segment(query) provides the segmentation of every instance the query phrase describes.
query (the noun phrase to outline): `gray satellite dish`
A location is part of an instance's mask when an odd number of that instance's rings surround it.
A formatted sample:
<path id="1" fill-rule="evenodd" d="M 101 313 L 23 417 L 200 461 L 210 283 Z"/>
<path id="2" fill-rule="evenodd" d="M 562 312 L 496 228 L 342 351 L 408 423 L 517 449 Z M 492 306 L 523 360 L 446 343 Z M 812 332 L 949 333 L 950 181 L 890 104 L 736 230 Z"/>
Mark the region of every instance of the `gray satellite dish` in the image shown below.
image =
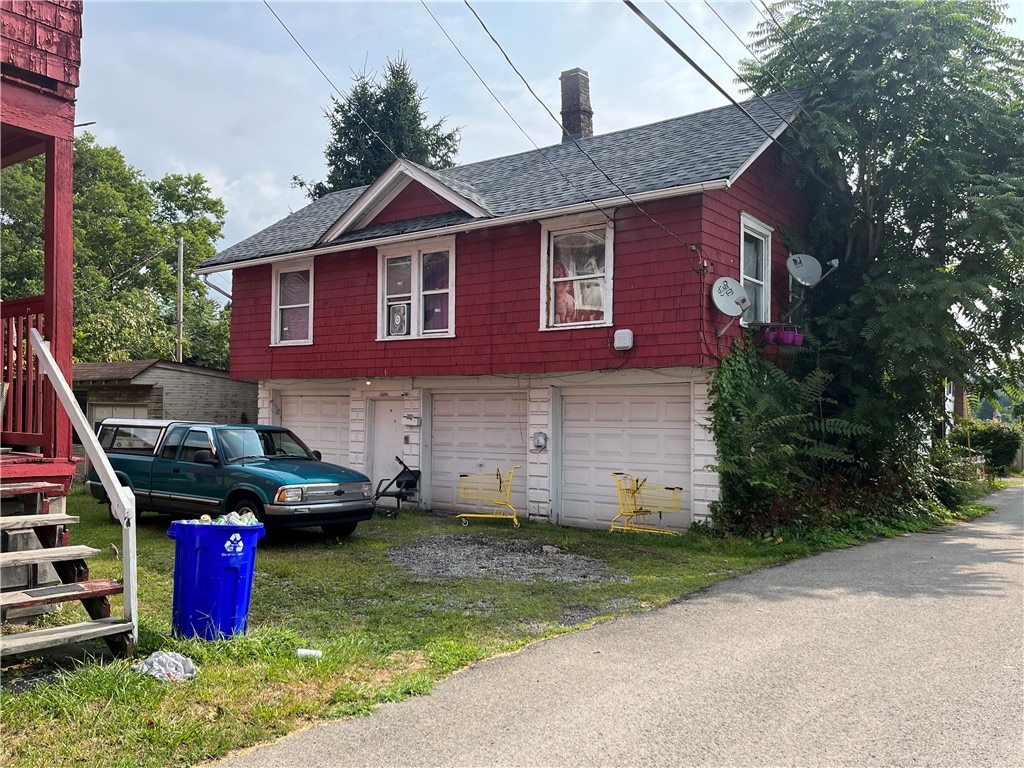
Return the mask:
<path id="1" fill-rule="evenodd" d="M 738 317 L 750 306 L 750 302 L 743 287 L 737 280 L 727 277 L 721 277 L 715 281 L 712 287 L 712 299 L 717 309 L 730 317 Z"/>
<path id="2" fill-rule="evenodd" d="M 815 286 L 822 279 L 822 268 L 820 263 L 812 256 L 805 254 L 792 254 L 787 259 L 786 265 L 790 275 L 801 285 L 809 287 Z"/>

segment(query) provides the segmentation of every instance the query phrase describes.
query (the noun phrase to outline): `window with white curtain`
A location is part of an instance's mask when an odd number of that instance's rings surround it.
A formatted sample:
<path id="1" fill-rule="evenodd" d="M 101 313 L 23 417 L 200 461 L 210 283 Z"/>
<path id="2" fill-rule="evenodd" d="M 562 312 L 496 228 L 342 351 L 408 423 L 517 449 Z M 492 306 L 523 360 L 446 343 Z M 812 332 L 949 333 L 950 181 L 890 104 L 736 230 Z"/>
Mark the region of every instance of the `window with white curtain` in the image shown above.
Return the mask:
<path id="1" fill-rule="evenodd" d="M 276 267 L 274 273 L 274 313 L 272 333 L 274 345 L 308 344 L 312 342 L 312 283 L 313 271 L 311 261 L 298 266 L 292 264 Z"/>

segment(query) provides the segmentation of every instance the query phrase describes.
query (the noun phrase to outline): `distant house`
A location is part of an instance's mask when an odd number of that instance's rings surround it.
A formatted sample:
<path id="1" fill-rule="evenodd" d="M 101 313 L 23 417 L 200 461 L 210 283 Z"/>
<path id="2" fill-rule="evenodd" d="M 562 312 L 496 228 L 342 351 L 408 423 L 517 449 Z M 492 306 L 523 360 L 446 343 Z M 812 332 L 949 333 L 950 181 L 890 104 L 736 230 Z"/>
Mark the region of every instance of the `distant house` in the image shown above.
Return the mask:
<path id="1" fill-rule="evenodd" d="M 139 418 L 160 418 L 237 423 L 244 420 L 256 422 L 258 414 L 256 382 L 236 380 L 227 372 L 160 360 L 140 361 L 74 364 L 72 386 L 84 413 L 94 426 L 108 417 Z M 76 455 L 82 455 L 80 447 L 76 445 Z"/>
<path id="2" fill-rule="evenodd" d="M 399 158 L 370 186 L 331 193 L 199 265 L 199 273 L 233 271 L 231 375 L 259 381 L 259 420 L 293 427 L 329 459 L 361 469 L 376 481 L 396 474 L 396 457 L 421 470 L 421 506 L 463 512 L 468 506 L 459 496 L 460 475 L 519 466 L 510 500 L 522 515 L 575 527 L 607 527 L 618 507 L 613 472 L 626 470 L 660 484 L 683 487 L 683 513 L 662 524 L 680 529 L 705 516 L 719 493 L 707 412 L 707 377 L 745 324 L 779 321 L 790 298 L 785 234 L 804 231 L 810 210 L 775 142 L 798 110 L 799 94 L 782 94 L 604 135 L 592 135 L 589 78 L 579 69 L 562 73 L 564 141 L 552 147 L 436 171 Z M 751 303 L 737 324 L 715 309 L 710 292 L 716 279 L 727 276 L 743 283 Z"/>

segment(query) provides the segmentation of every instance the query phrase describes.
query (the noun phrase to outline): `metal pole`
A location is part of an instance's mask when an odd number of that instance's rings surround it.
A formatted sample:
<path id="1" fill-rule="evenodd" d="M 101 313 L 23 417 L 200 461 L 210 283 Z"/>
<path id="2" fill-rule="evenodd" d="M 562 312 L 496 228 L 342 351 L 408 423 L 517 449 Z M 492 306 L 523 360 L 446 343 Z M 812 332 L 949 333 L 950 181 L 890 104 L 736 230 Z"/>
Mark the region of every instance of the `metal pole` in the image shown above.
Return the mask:
<path id="1" fill-rule="evenodd" d="M 183 292 L 184 273 L 183 250 L 183 237 L 179 236 L 178 241 L 177 260 L 178 270 L 177 275 L 178 279 L 177 286 L 177 329 L 176 362 L 181 363 L 183 360 L 183 332 L 184 328 L 183 305 Z"/>

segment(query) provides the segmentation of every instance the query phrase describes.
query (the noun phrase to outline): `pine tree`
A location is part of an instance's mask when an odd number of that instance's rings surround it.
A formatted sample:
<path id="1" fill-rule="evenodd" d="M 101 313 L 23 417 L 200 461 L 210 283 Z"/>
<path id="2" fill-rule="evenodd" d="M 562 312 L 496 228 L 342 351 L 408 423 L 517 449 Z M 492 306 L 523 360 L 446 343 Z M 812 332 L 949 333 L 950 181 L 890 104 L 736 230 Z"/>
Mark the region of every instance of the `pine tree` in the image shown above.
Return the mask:
<path id="1" fill-rule="evenodd" d="M 388 59 L 382 84 L 372 74 L 364 72 L 357 75 L 350 91 L 341 99 L 333 99 L 333 110 L 326 115 L 330 123 L 332 136 L 325 150 L 328 172 L 326 181 L 309 182 L 297 176 L 293 178 L 293 185 L 305 190 L 309 197 L 315 200 L 330 192 L 370 184 L 394 162 L 396 155 L 433 169 L 451 168 L 460 143 L 459 129 L 444 131 L 445 117 L 431 124 L 422 107 L 425 97 L 414 80 L 408 62 L 401 56 L 396 60 Z"/>

